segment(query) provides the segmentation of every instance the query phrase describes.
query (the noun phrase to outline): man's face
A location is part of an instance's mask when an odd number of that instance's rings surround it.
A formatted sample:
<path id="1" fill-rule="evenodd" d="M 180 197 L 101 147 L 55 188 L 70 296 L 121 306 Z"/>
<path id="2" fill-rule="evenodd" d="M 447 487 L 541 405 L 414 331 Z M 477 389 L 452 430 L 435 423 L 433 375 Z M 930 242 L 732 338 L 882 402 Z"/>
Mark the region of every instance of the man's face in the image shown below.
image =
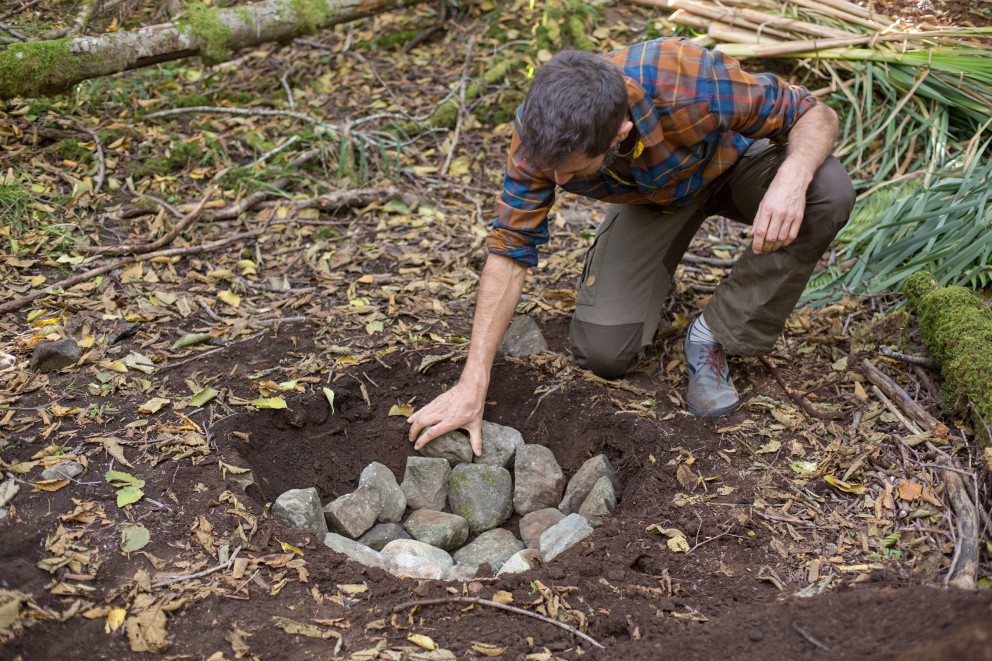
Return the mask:
<path id="1" fill-rule="evenodd" d="M 605 154 L 593 157 L 588 156 L 583 153 L 573 153 L 554 170 L 554 179 L 557 185 L 563 185 L 571 181 L 581 181 L 603 174 L 616 158 L 619 152 L 619 144 L 614 144 Z"/>

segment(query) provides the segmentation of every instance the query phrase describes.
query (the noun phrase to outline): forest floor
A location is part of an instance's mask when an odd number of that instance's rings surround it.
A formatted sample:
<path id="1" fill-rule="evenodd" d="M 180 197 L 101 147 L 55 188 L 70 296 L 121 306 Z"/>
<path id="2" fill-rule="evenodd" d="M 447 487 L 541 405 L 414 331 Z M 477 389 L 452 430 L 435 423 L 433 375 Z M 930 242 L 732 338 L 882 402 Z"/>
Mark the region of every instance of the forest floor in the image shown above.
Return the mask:
<path id="1" fill-rule="evenodd" d="M 495 14 L 474 3 L 440 21 L 434 6 L 390 14 L 284 45 L 261 48 L 214 68 L 192 60 L 88 82 L 60 99 L 10 102 L 0 108 L 1 203 L 18 212 L 0 233 L 1 305 L 117 258 L 85 251 L 88 246 L 136 244 L 161 236 L 182 217 L 195 221 L 168 246 L 180 252 L 122 261 L 116 269 L 0 317 L 0 352 L 14 358 L 0 370 L 0 657 L 126 659 L 151 651 L 171 658 L 258 659 L 627 658 L 811 658 L 990 659 L 990 594 L 946 587 L 958 537 L 938 463 L 951 454 L 984 482 L 990 468 L 967 423 L 943 417 L 950 435 L 921 434 L 873 390 L 860 366 L 868 358 L 939 418 L 939 373 L 883 356 L 883 348 L 923 355 L 912 315 L 854 299 L 794 314 L 767 365 L 756 359 L 730 360 L 744 404 L 731 416 L 706 420 L 685 413 L 681 336 L 748 239 L 747 228 L 719 219 L 708 222 L 679 271 L 658 335 L 636 371 L 625 380 L 604 382 L 572 363 L 566 335 L 582 258 L 604 207 L 563 195 L 552 215 L 552 238 L 517 310 L 536 318 L 550 351 L 527 359 L 498 358 L 484 416 L 550 448 L 568 475 L 594 454 L 606 453 L 620 476 L 619 506 L 607 524 L 554 561 L 523 574 L 451 583 L 402 579 L 346 561 L 309 534 L 286 528 L 268 515 L 266 506 L 287 489 L 315 486 L 325 501 L 355 489 L 362 467 L 379 460 L 400 476 L 411 449 L 402 412 L 425 404 L 456 381 L 465 354 L 486 222 L 502 177 L 510 117 L 526 86 L 522 69 L 542 59 L 522 49 L 523 63 L 460 111 L 456 131 L 425 131 L 397 148 L 372 149 L 382 113 L 424 116 L 529 35 L 544 10 L 524 0 Z M 665 33 L 664 12 L 620 4 L 610 7 L 588 32 L 604 50 Z M 78 365 L 44 375 L 27 366 L 35 344 L 73 336 L 84 350 Z M 917 22 L 981 21 L 969 3 L 874 3 Z M 413 601 L 464 596 L 499 599 L 581 629 L 606 649 L 524 615 L 463 603 L 405 606 Z M 197 106 L 293 110 L 324 121 L 206 111 L 150 118 L 157 111 Z M 77 477 L 38 482 L 42 469 L 68 459 L 86 467 Z M 659 529 L 681 530 L 689 550 L 670 545 Z M 158 3 L 148 3 L 131 20 L 152 22 Z M 287 409 L 269 409 L 258 399 L 283 399 Z M 350 140 L 334 131 L 350 121 Z M 298 135 L 282 152 L 258 159 Z M 985 554 L 979 576 L 991 575 Z"/>

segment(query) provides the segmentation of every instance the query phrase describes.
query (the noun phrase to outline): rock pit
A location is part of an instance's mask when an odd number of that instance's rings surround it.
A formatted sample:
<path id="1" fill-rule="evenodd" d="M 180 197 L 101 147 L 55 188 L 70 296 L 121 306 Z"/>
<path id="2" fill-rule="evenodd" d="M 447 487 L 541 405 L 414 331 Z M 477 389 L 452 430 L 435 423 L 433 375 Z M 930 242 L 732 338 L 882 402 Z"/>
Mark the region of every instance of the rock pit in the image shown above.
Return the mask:
<path id="1" fill-rule="evenodd" d="M 568 480 L 550 449 L 542 445 L 526 444 L 520 432 L 485 420 L 483 424 L 483 455 L 474 458 L 467 435 L 453 431 L 428 444 L 419 455 L 408 456 L 401 483 L 387 466 L 374 461 L 361 472 L 356 490 L 323 504 L 315 486 L 286 490 L 272 503 L 271 514 L 288 526 L 316 534 L 328 547 L 366 566 L 381 568 L 399 577 L 440 580 L 462 580 L 476 577 L 485 565 L 491 574 L 518 573 L 550 561 L 592 533 L 617 506 L 617 475 L 604 454 L 587 460 Z M 519 515 L 519 536 L 507 525 L 513 514 Z"/>

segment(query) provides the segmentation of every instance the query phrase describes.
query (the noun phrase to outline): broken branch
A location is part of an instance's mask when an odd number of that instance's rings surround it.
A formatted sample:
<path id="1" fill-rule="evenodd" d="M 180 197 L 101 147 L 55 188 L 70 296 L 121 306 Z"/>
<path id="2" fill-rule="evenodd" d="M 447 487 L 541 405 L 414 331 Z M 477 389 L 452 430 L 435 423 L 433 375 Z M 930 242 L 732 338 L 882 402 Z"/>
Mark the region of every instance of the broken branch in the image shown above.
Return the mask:
<path id="1" fill-rule="evenodd" d="M 891 399 L 895 401 L 905 414 L 926 431 L 930 432 L 938 438 L 945 438 L 949 432 L 947 426 L 940 422 L 910 397 L 908 393 L 892 380 L 880 371 L 869 361 L 866 359 L 862 361 L 862 370 L 866 377 Z"/>

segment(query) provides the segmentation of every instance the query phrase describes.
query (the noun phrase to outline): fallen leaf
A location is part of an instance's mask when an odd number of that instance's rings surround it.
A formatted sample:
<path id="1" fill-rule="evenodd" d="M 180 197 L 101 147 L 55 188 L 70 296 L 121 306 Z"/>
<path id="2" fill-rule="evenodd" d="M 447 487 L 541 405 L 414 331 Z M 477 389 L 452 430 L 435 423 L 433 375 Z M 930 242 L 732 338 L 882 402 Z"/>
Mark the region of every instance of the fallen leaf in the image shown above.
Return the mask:
<path id="1" fill-rule="evenodd" d="M 349 595 L 357 595 L 368 591 L 368 586 L 364 583 L 360 584 L 341 584 L 337 585 L 338 589 Z"/>
<path id="2" fill-rule="evenodd" d="M 122 551 L 130 553 L 140 550 L 150 542 L 150 534 L 147 528 L 139 524 L 127 524 L 122 527 L 122 538 L 121 547 Z"/>
<path id="3" fill-rule="evenodd" d="M 128 467 L 133 468 L 133 466 L 127 459 L 120 444 L 120 440 L 114 437 L 96 437 L 88 439 L 89 443 L 98 443 L 102 444 L 106 452 L 121 464 Z"/>
<path id="4" fill-rule="evenodd" d="M 513 597 L 511 593 L 505 590 L 500 590 L 493 595 L 491 599 L 493 601 L 504 605 L 508 605 L 513 603 Z"/>
<path id="5" fill-rule="evenodd" d="M 863 485 L 848 483 L 832 475 L 827 475 L 823 477 L 827 483 L 841 491 L 857 495 L 863 494 L 865 491 L 865 486 Z"/>
<path id="6" fill-rule="evenodd" d="M 484 656 L 491 657 L 501 656 L 508 648 L 506 647 L 500 647 L 491 644 L 476 642 L 472 642 L 471 647 L 473 651 Z"/>
<path id="7" fill-rule="evenodd" d="M 238 308 L 240 305 L 241 297 L 229 290 L 224 290 L 218 293 L 217 298 L 233 308 Z"/>
<path id="8" fill-rule="evenodd" d="M 897 490 L 897 495 L 899 499 L 909 502 L 917 501 L 922 496 L 923 490 L 923 485 L 917 482 L 908 480 L 901 480 Z"/>
<path id="9" fill-rule="evenodd" d="M 138 409 L 138 413 L 149 414 L 153 414 L 157 412 L 167 405 L 171 404 L 171 401 L 167 399 L 159 397 L 155 397 L 142 404 Z"/>
<path id="10" fill-rule="evenodd" d="M 401 405 L 393 405 L 388 412 L 388 416 L 394 416 L 409 417 L 413 412 L 413 406 L 409 404 L 403 404 Z"/>
<path id="11" fill-rule="evenodd" d="M 777 452 L 781 449 L 782 445 L 780 441 L 776 440 L 772 440 L 757 449 L 757 454 L 768 454 Z"/>
<path id="12" fill-rule="evenodd" d="M 273 397 L 271 398 L 261 398 L 250 401 L 250 405 L 258 409 L 287 409 L 288 405 L 284 398 L 280 397 Z"/>
<path id="13" fill-rule="evenodd" d="M 176 350 L 181 348 L 198 344 L 211 340 L 214 336 L 209 333 L 193 333 L 191 334 L 186 334 L 174 342 L 171 347 L 172 350 Z"/>
<path id="14" fill-rule="evenodd" d="M 216 397 L 219 393 L 217 390 L 209 386 L 201 389 L 190 398 L 189 402 L 191 406 L 197 407 L 201 407 Z"/>
<path id="15" fill-rule="evenodd" d="M 424 649 L 431 651 L 439 649 L 439 646 L 428 636 L 420 634 L 410 634 L 407 638 L 408 641 Z"/>
<path id="16" fill-rule="evenodd" d="M 167 622 L 165 614 L 160 604 L 152 604 L 144 610 L 126 619 L 126 627 L 128 639 L 132 650 L 138 652 L 144 652 L 163 653 L 169 649 L 170 645 L 167 639 L 166 626 Z M 142 595 L 150 599 L 150 595 Z"/>
<path id="17" fill-rule="evenodd" d="M 330 406 L 332 415 L 335 413 L 334 404 L 335 393 L 332 389 L 325 387 L 322 390 L 326 397 Z"/>
<path id="18" fill-rule="evenodd" d="M 113 608 L 108 612 L 105 627 L 105 632 L 109 634 L 117 631 L 124 623 L 127 614 L 127 610 L 123 608 Z"/>
<path id="19" fill-rule="evenodd" d="M 71 481 L 67 478 L 59 478 L 55 479 L 39 481 L 32 483 L 35 488 L 45 491 L 52 492 L 56 491 L 68 485 Z"/>

